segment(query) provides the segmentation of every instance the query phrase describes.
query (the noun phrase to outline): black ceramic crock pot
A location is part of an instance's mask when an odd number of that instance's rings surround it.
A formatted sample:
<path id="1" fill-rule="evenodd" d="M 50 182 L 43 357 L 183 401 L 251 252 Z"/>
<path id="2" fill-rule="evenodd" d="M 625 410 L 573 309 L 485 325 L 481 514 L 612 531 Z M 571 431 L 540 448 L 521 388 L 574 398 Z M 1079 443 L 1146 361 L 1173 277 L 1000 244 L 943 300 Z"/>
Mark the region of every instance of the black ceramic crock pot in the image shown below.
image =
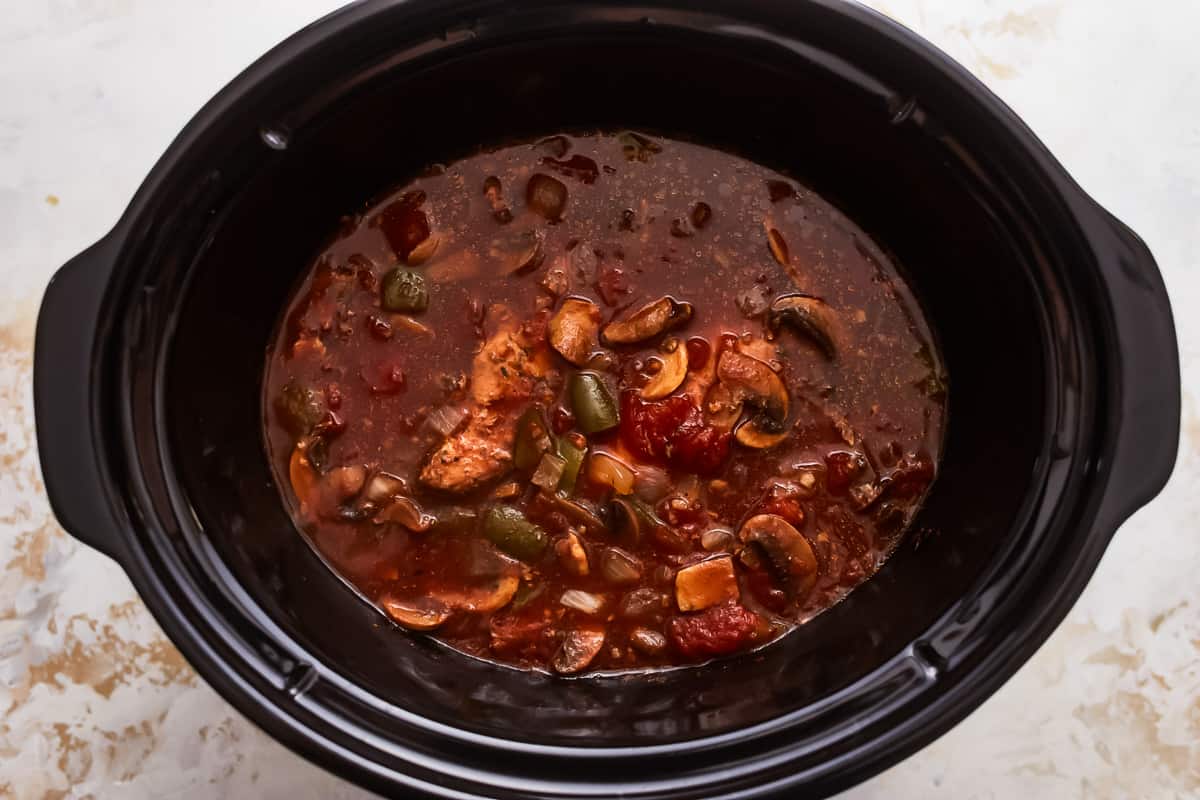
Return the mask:
<path id="1" fill-rule="evenodd" d="M 63 267 L 47 290 L 37 328 L 35 386 L 38 435 L 48 495 L 64 527 L 120 563 L 163 628 L 201 675 L 248 717 L 301 754 L 376 791 L 407 796 L 700 798 L 822 795 L 864 779 L 931 741 L 982 702 L 1036 650 L 1074 603 L 1118 525 L 1162 487 L 1175 460 L 1180 400 L 1177 351 L 1166 292 L 1146 245 L 1084 194 L 1023 124 L 967 72 L 927 43 L 870 10 L 832 0 L 694 0 L 684 3 L 413 0 L 358 4 L 314 24 L 263 57 L 203 108 L 156 165 L 113 232 Z M 554 678 L 479 662 L 391 626 L 330 573 L 290 524 L 268 467 L 260 431 L 260 388 L 265 346 L 291 286 L 341 214 L 430 161 L 445 161 L 506 139 L 595 127 L 637 128 L 712 143 L 792 174 L 835 202 L 900 260 L 940 336 L 951 379 L 948 437 L 941 474 L 907 546 L 844 602 L 768 649 L 703 667 L 627 677 Z"/>

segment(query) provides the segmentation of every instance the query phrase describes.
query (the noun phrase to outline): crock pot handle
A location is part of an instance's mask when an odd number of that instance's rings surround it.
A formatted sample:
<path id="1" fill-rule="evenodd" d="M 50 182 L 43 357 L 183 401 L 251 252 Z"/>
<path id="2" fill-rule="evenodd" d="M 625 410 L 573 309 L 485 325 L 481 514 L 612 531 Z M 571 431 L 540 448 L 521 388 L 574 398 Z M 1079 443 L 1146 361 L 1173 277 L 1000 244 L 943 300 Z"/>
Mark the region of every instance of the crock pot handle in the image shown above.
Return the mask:
<path id="1" fill-rule="evenodd" d="M 73 258 L 52 277 L 43 298 L 37 322 L 33 371 L 35 419 L 40 460 L 45 488 L 52 510 L 62 526 L 76 538 L 120 562 L 123 549 L 118 515 L 106 489 L 108 469 L 98 434 L 95 384 L 100 313 L 114 264 L 115 248 L 110 235 Z"/>
<path id="2" fill-rule="evenodd" d="M 1102 271 L 1111 291 L 1120 374 L 1120 394 L 1116 411 L 1120 421 L 1112 459 L 1109 486 L 1099 514 L 1112 532 L 1136 510 L 1151 500 L 1165 485 L 1173 469 L 1179 445 L 1181 401 L 1180 364 L 1173 317 L 1165 285 L 1151 251 L 1137 234 L 1106 211 L 1100 210 L 1111 233 L 1111 243 L 1102 256 Z"/>

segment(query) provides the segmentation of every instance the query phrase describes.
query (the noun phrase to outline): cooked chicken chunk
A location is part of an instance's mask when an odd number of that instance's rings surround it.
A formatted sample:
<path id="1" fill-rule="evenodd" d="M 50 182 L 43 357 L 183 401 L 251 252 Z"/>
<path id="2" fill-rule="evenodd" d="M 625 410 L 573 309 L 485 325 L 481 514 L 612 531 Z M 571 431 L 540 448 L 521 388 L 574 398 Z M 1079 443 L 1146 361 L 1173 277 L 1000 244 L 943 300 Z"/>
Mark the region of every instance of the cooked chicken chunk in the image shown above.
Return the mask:
<path id="1" fill-rule="evenodd" d="M 489 314 L 499 319 L 498 329 L 486 342 L 473 361 L 471 390 L 473 400 L 483 407 L 502 399 L 522 399 L 530 397 L 538 379 L 544 376 L 549 366 L 548 356 L 543 349 L 534 347 L 521 335 L 518 323 L 503 306 L 495 306 Z"/>
<path id="2" fill-rule="evenodd" d="M 499 401 L 524 399 L 531 396 L 539 380 L 545 375 L 549 365 L 549 359 L 544 347 L 536 347 L 523 336 L 517 321 L 505 307 L 496 305 L 489 312 L 489 316 L 497 320 L 498 328 L 475 357 L 472 368 L 470 421 L 464 429 L 447 437 L 433 452 L 419 477 L 426 486 L 452 492 L 464 492 L 506 472 L 512 461 L 516 418 L 511 414 L 494 410 L 489 407 Z"/>
<path id="3" fill-rule="evenodd" d="M 446 438 L 434 451 L 419 476 L 421 482 L 433 488 L 451 492 L 465 492 L 503 473 L 512 462 L 512 450 L 515 431 L 515 419 L 510 415 L 487 409 L 475 409 L 469 422 L 463 430 Z"/>

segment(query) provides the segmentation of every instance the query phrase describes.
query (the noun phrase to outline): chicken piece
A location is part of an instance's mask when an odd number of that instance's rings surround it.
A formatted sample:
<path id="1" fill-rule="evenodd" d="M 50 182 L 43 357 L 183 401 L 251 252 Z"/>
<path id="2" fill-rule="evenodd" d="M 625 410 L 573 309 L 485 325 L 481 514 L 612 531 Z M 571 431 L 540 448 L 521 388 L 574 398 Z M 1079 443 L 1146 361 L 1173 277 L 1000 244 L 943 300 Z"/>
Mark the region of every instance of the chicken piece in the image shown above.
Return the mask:
<path id="1" fill-rule="evenodd" d="M 511 414 L 499 413 L 489 409 L 474 409 L 466 428 L 446 438 L 440 446 L 434 450 L 419 476 L 420 481 L 431 488 L 457 493 L 466 492 L 503 473 L 511 466 L 513 455 L 512 450 L 515 433 L 515 420 Z"/>
<path id="2" fill-rule="evenodd" d="M 519 323 L 505 306 L 497 305 L 489 309 L 489 316 L 497 320 L 498 328 L 475 357 L 472 366 L 470 420 L 464 429 L 447 437 L 432 454 L 418 478 L 430 488 L 459 493 L 468 491 L 504 473 L 512 464 L 516 419 L 511 413 L 497 411 L 489 407 L 498 402 L 529 398 L 549 368 L 550 360 L 547 348 L 533 346 L 521 333 Z"/>
<path id="3" fill-rule="evenodd" d="M 549 355 L 544 348 L 534 347 L 521 336 L 518 322 L 504 306 L 494 306 L 489 312 L 489 316 L 495 316 L 499 321 L 498 329 L 486 342 L 473 361 L 471 390 L 474 401 L 481 406 L 486 406 L 503 399 L 525 399 L 532 396 L 537 381 L 545 375 L 550 365 Z"/>
<path id="4" fill-rule="evenodd" d="M 591 301 L 578 298 L 568 298 L 549 321 L 549 339 L 551 346 L 569 361 L 577 366 L 584 366 L 597 349 L 601 315 L 599 308 Z"/>

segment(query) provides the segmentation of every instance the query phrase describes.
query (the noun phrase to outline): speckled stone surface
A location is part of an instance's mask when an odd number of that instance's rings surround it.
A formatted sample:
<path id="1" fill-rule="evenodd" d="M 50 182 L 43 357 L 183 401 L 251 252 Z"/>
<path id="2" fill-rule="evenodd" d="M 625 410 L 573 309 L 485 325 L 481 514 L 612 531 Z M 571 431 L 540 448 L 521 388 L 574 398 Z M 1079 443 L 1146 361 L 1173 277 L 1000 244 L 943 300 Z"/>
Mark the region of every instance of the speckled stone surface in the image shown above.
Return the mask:
<path id="1" fill-rule="evenodd" d="M 32 330 L 43 286 L 59 264 L 106 232 L 169 140 L 204 101 L 266 48 L 336 5 L 328 0 L 13 0 L 0 13 L 0 519 L 0 798 L 360 798 L 369 796 L 291 754 L 248 723 L 199 680 L 163 636 L 114 563 L 67 537 L 49 514 L 38 472 L 30 388 Z M 1192 0 L 890 0 L 873 5 L 925 35 L 965 64 L 1021 114 L 1086 189 L 1146 238 L 1158 259 L 1175 305 L 1184 372 L 1183 436 L 1176 474 L 1163 494 L 1121 528 L 1083 598 L 1053 637 L 1005 687 L 962 724 L 924 751 L 842 796 L 848 798 L 1200 798 L 1200 415 L 1200 262 L 1200 4 Z"/>

